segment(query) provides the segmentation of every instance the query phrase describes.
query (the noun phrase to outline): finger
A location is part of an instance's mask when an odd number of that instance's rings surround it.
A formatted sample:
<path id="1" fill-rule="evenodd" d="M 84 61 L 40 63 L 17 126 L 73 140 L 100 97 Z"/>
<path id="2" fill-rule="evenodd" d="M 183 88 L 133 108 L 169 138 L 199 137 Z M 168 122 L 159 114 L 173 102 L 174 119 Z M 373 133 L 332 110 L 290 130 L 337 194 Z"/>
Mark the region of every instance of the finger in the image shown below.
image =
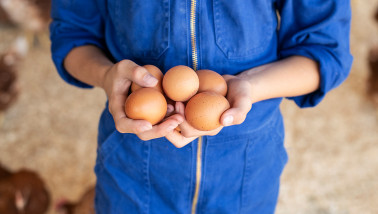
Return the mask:
<path id="1" fill-rule="evenodd" d="M 196 129 L 190 125 L 187 121 L 183 121 L 179 126 L 181 134 L 185 137 L 187 138 L 192 137 L 206 136 L 205 135 L 213 136 L 217 134 L 222 130 L 223 126 L 221 126 L 215 129 L 208 131 L 203 131 Z"/>
<path id="2" fill-rule="evenodd" d="M 167 106 L 167 112 L 165 117 L 169 117 L 170 116 L 174 113 L 174 109 L 173 105 L 169 104 Z"/>
<path id="3" fill-rule="evenodd" d="M 183 102 L 176 102 L 175 106 L 175 110 L 178 114 L 185 115 L 185 106 Z"/>
<path id="4" fill-rule="evenodd" d="M 223 126 L 227 126 L 239 124 L 243 123 L 246 117 L 252 106 L 252 105 L 249 99 L 245 97 L 241 97 L 237 99 L 231 104 L 233 106 L 232 107 L 224 112 L 222 115 L 220 120 Z"/>
<path id="5" fill-rule="evenodd" d="M 221 126 L 213 130 L 206 132 L 207 133 L 203 135 L 205 135 L 214 136 L 218 134 L 223 128 L 225 126 Z"/>
<path id="6" fill-rule="evenodd" d="M 154 76 L 149 73 L 147 69 L 143 67 L 138 65 L 132 61 L 128 60 L 124 60 L 118 63 L 117 71 L 118 69 L 122 74 L 126 78 L 130 80 L 143 87 L 151 87 L 155 86 L 158 82 L 158 81 Z"/>
<path id="7" fill-rule="evenodd" d="M 242 109 L 238 108 L 232 108 L 228 110 L 222 115 L 221 120 L 223 126 L 228 126 L 235 125 L 243 123 L 247 115 L 247 112 L 244 112 Z"/>
<path id="8" fill-rule="evenodd" d="M 201 136 L 206 134 L 206 132 L 198 130 L 193 127 L 185 120 L 179 125 L 181 134 L 185 137 L 187 138 L 190 137 L 196 137 Z"/>
<path id="9" fill-rule="evenodd" d="M 138 137 L 144 141 L 162 137 L 166 136 L 169 132 L 171 132 L 184 120 L 182 116 L 178 114 L 174 114 L 176 115 L 173 115 L 163 122 L 158 125 L 153 126 L 153 128 L 152 129 L 142 133 L 138 134 Z"/>
<path id="10" fill-rule="evenodd" d="M 169 133 L 165 136 L 174 146 L 178 148 L 182 148 L 183 147 L 197 138 L 197 137 L 186 138 L 183 136 L 177 131 L 173 130 L 173 131 Z"/>
<path id="11" fill-rule="evenodd" d="M 125 110 L 124 111 L 126 96 L 122 95 L 113 94 L 109 100 L 109 110 L 111 113 L 113 117 L 115 124 L 117 130 L 121 133 L 138 133 L 146 131 L 152 129 L 152 125 L 148 121 L 142 120 L 132 120 L 126 117 Z"/>

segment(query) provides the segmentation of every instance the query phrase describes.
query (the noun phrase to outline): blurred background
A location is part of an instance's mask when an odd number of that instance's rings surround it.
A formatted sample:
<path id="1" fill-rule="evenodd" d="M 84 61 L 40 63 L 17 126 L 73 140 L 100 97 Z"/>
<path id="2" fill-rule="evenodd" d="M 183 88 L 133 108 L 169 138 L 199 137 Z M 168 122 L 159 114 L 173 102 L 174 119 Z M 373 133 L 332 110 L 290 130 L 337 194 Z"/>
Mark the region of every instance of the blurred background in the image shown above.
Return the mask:
<path id="1" fill-rule="evenodd" d="M 50 45 L 47 28 L 49 0 L 30 1 L 26 4 L 21 0 L 0 0 L 0 59 L 0 190 L 10 182 L 16 186 L 17 176 L 23 168 L 29 169 L 32 177 L 24 182 L 32 183 L 31 187 L 20 186 L 15 188 L 17 209 L 24 207 L 31 201 L 30 191 L 16 190 L 40 187 L 39 202 L 48 205 L 49 213 L 56 213 L 56 207 L 62 207 L 68 201 L 80 201 L 82 197 L 95 183 L 93 168 L 95 164 L 97 127 L 100 114 L 105 104 L 105 94 L 99 89 L 84 90 L 73 87 L 63 82 L 56 72 L 50 57 Z M 359 213 L 368 214 L 378 213 L 378 124 L 378 0 L 352 0 L 353 18 L 352 23 L 351 44 L 352 52 L 355 58 L 351 74 L 345 83 L 330 93 L 318 107 L 311 109 L 299 109 L 292 101 L 284 101 L 281 108 L 285 118 L 286 132 L 285 144 L 289 155 L 289 160 L 282 177 L 280 196 L 277 210 L 277 214 L 350 214 Z M 1 209 L 1 202 L 5 200 L 4 195 L 0 197 L 0 214 L 7 213 Z"/>

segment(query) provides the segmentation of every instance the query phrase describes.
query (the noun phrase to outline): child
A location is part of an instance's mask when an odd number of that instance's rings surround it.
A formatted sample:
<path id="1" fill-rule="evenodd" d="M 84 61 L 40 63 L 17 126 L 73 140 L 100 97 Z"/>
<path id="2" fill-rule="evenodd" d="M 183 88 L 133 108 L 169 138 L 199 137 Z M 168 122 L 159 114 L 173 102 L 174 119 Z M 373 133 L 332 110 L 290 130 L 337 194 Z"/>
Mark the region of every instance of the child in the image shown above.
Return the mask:
<path id="1" fill-rule="evenodd" d="M 283 97 L 289 97 L 301 107 L 309 107 L 317 105 L 327 92 L 341 83 L 348 75 L 353 60 L 349 50 L 350 2 L 346 0 L 257 0 L 253 1 L 239 0 L 190 0 L 186 1 L 170 0 L 100 0 L 92 1 L 54 0 L 52 6 L 52 22 L 51 26 L 52 56 L 59 73 L 67 82 L 79 87 L 88 88 L 94 86 L 103 88 L 108 98 L 108 103 L 100 119 L 98 139 L 98 155 L 95 168 L 97 179 L 95 204 L 97 213 L 207 213 L 274 213 L 278 196 L 280 175 L 288 159 L 283 145 L 284 131 L 279 105 Z M 148 121 L 127 119 L 123 108 L 132 81 L 146 87 L 153 87 L 158 81 L 140 65 L 154 64 L 164 72 L 175 65 L 187 65 L 195 69 L 211 69 L 225 76 L 228 86 L 227 98 L 232 106 L 222 116 L 221 121 L 224 127 L 206 133 L 196 130 L 186 122 L 183 113 L 185 106 L 179 102 L 167 109 L 168 115 L 175 112 L 162 123 L 153 127 Z M 182 134 L 174 130 L 178 125 Z"/>

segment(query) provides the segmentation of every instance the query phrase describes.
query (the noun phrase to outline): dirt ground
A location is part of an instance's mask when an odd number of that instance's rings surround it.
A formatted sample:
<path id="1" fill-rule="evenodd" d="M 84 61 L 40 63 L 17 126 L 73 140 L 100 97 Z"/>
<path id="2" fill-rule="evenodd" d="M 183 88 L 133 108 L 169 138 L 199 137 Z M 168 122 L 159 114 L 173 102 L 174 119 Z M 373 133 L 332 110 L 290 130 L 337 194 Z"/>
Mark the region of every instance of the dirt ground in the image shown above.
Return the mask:
<path id="1" fill-rule="evenodd" d="M 378 213 L 378 153 L 378 112 L 366 95 L 366 81 L 368 74 L 366 61 L 369 48 L 378 44 L 378 24 L 373 23 L 372 18 L 373 10 L 378 7 L 378 0 L 352 0 L 353 14 L 351 42 L 352 50 L 355 60 L 351 74 L 344 84 L 329 94 L 318 107 L 310 109 L 299 109 L 293 102 L 285 101 L 282 105 L 282 111 L 285 117 L 286 131 L 285 143 L 290 160 L 283 174 L 277 214 L 371 214 Z M 19 100 L 4 114 L 4 121 L 0 128 L 0 162 L 13 170 L 17 170 L 24 167 L 36 170 L 45 179 L 54 201 L 64 197 L 75 201 L 96 180 L 93 171 L 96 152 L 96 139 L 98 119 L 105 103 L 105 95 L 100 89 L 84 90 L 69 86 L 60 79 L 51 61 L 48 42 L 45 37 L 40 46 L 31 48 L 26 59 L 18 65 L 20 92 Z M 0 52 L 5 50 L 16 36 L 23 33 L 14 28 L 2 27 L 0 31 Z"/>

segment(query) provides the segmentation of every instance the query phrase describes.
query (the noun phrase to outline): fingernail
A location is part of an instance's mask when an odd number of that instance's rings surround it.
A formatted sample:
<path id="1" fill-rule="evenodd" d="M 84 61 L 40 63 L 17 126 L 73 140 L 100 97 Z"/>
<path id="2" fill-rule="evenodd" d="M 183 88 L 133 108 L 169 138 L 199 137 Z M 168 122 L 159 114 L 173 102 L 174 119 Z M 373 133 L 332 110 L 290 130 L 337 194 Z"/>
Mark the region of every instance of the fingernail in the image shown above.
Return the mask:
<path id="1" fill-rule="evenodd" d="M 153 128 L 150 126 L 145 125 L 147 126 L 142 126 L 139 130 L 141 131 L 139 132 L 144 132 L 149 130 Z"/>
<path id="2" fill-rule="evenodd" d="M 233 116 L 226 116 L 227 117 L 223 120 L 223 124 L 224 126 L 228 126 L 232 125 L 234 117 L 233 119 Z"/>
<path id="3" fill-rule="evenodd" d="M 153 85 L 157 84 L 158 80 L 156 78 L 149 74 L 147 74 L 143 77 L 143 81 L 147 84 L 149 85 Z"/>

